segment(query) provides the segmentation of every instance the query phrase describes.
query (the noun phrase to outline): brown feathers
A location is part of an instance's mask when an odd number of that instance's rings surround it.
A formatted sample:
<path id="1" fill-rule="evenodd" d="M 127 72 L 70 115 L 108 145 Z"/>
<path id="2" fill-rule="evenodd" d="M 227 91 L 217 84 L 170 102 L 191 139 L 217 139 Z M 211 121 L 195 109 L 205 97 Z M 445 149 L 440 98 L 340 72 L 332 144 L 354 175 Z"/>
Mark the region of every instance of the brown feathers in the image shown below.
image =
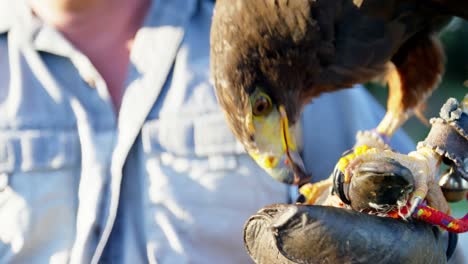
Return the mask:
<path id="1" fill-rule="evenodd" d="M 406 42 L 399 50 L 392 59 L 395 66 L 388 76 L 389 92 L 387 107 L 388 111 L 395 113 L 404 113 L 408 111 L 416 110 L 428 97 L 440 82 L 444 69 L 445 57 L 440 42 L 437 37 L 428 33 L 421 33 L 416 35 Z"/>
<path id="2" fill-rule="evenodd" d="M 388 106 L 390 111 L 406 111 L 418 108 L 438 83 L 443 70 L 443 54 L 437 41 L 434 32 L 446 22 L 448 18 L 440 15 L 438 9 L 431 9 L 427 1 L 417 0 L 289 0 L 217 0 L 211 34 L 211 54 L 212 72 L 219 101 L 226 114 L 228 122 L 236 135 L 245 145 L 249 144 L 249 131 L 244 118 L 251 112 L 249 97 L 253 90 L 259 87 L 271 96 L 274 105 L 285 105 L 291 126 L 297 121 L 304 105 L 322 93 L 348 88 L 355 84 L 369 81 L 384 73 L 389 61 L 395 65 L 394 72 L 389 75 L 390 91 Z M 432 0 L 440 5 L 451 0 Z"/>

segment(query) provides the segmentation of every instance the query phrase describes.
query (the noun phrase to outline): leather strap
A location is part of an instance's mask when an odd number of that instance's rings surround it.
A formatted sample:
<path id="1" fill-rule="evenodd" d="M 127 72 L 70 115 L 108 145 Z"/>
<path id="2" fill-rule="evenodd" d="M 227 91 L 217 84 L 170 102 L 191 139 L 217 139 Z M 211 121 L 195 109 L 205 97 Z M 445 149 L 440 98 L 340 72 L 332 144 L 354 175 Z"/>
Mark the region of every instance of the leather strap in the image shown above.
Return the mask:
<path id="1" fill-rule="evenodd" d="M 461 110 L 458 103 L 455 99 L 450 98 L 441 109 L 440 114 L 440 118 L 434 118 L 430 120 L 432 127 L 426 139 L 418 144 L 418 148 L 427 147 L 432 149 L 437 153 L 442 156 L 445 163 L 451 166 L 464 178 L 468 181 L 468 115 Z"/>

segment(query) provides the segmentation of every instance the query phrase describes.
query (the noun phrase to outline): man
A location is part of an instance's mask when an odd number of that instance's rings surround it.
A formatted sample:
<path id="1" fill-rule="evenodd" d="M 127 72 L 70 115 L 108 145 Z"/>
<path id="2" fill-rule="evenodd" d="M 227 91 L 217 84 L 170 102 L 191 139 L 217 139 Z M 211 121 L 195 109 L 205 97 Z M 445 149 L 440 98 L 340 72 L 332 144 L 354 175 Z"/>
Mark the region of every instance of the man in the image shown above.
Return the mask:
<path id="1" fill-rule="evenodd" d="M 46 0 L 16 1 L 0 0 L 0 263 L 87 263 L 91 262 L 132 263 L 248 263 L 249 259 L 242 245 L 242 228 L 244 221 L 261 207 L 272 203 L 289 201 L 289 189 L 263 173 L 235 140 L 226 125 L 209 80 L 209 33 L 213 2 L 206 0 L 85 0 Z M 383 109 L 361 88 L 323 96 L 307 109 L 303 118 L 304 160 L 317 181 L 327 177 L 341 153 L 353 145 L 356 130 L 373 128 L 383 115 Z M 405 153 L 414 147 L 404 134 L 395 137 L 393 146 Z"/>

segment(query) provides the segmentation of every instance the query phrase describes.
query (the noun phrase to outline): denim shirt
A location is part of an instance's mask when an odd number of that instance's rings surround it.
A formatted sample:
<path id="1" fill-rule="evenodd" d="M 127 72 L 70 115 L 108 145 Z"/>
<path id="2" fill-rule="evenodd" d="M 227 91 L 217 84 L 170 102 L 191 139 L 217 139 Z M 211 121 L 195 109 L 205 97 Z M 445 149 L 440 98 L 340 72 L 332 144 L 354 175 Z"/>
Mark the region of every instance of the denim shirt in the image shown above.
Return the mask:
<path id="1" fill-rule="evenodd" d="M 209 75 L 209 32 L 213 2 L 200 0 L 164 0 L 154 1 L 143 26 L 137 33 L 131 53 L 130 65 L 120 112 L 115 114 L 105 82 L 87 58 L 70 44 L 58 31 L 34 17 L 24 1 L 0 0 L 0 263 L 87 263 L 92 262 L 133 263 L 250 263 L 243 247 L 242 228 L 244 221 L 261 207 L 275 202 L 287 202 L 290 190 L 267 175 L 254 163 L 228 129 L 218 105 Z M 357 88 L 322 96 L 305 109 L 302 121 L 305 163 L 317 181 L 327 177 L 341 153 L 352 146 L 356 131 L 375 127 L 385 112 L 361 86 Z M 394 147 L 406 153 L 414 144 L 401 132 L 392 141 Z"/>

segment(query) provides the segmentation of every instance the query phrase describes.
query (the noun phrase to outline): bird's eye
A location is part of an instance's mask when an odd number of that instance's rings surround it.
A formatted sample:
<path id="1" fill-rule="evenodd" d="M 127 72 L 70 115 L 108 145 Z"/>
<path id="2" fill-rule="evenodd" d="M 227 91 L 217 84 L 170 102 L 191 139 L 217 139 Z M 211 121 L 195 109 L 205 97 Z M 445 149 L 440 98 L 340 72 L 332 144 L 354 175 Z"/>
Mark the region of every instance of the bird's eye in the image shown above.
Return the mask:
<path id="1" fill-rule="evenodd" d="M 272 103 L 270 97 L 264 93 L 259 93 L 255 98 L 253 104 L 253 114 L 256 116 L 263 116 L 267 115 L 271 112 L 272 108 Z"/>

